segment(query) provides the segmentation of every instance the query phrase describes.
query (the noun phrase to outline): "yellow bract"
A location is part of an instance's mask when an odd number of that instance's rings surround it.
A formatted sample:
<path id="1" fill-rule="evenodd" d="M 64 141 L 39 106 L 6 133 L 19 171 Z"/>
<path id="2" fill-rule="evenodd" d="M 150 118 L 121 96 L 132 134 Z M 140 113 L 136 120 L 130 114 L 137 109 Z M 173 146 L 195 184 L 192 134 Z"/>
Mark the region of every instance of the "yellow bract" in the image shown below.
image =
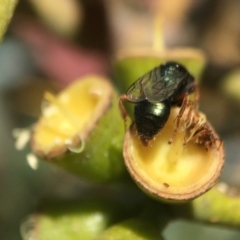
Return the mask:
<path id="1" fill-rule="evenodd" d="M 184 200 L 189 198 L 193 198 L 195 192 L 198 195 L 211 187 L 218 177 L 221 171 L 223 164 L 223 155 L 222 148 L 218 149 L 218 144 L 207 150 L 205 145 L 196 144 L 194 140 L 189 142 L 184 146 L 185 129 L 180 128 L 172 144 L 169 144 L 168 141 L 171 137 L 177 122 L 175 120 L 178 114 L 179 108 L 172 108 L 170 116 L 165 126 L 150 144 L 148 147 L 143 146 L 137 135 L 136 131 L 134 127 L 130 133 L 129 131 L 125 140 L 125 160 L 131 174 L 140 185 L 151 194 L 168 199 Z"/>
<path id="2" fill-rule="evenodd" d="M 88 77 L 86 81 L 82 79 L 73 83 L 66 89 L 56 97 L 49 93 L 45 93 L 45 101 L 42 108 L 42 117 L 37 125 L 35 129 L 34 141 L 37 146 L 46 152 L 51 150 L 52 148 L 64 145 L 72 145 L 74 140 L 71 138 L 77 137 L 78 139 L 85 136 L 81 136 L 81 130 L 86 130 L 89 121 L 95 118 L 94 114 L 98 109 L 101 104 L 102 99 L 102 94 L 101 89 L 104 89 L 104 85 L 109 83 L 105 81 L 100 81 L 94 77 Z"/>

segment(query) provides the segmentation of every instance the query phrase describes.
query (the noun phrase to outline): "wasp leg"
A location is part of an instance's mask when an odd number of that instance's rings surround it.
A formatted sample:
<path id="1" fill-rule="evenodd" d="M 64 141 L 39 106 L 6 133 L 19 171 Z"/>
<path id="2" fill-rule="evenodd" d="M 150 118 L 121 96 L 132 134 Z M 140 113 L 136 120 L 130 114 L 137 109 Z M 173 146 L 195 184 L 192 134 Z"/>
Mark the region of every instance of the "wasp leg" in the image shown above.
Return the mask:
<path id="1" fill-rule="evenodd" d="M 198 103 L 200 94 L 199 93 L 199 87 L 196 83 L 192 86 L 194 94 L 194 99 L 193 101 L 187 100 L 187 106 L 190 106 L 188 113 L 186 115 L 185 120 L 184 118 L 185 130 L 187 130 L 189 128 L 195 128 L 190 126 L 192 125 L 196 126 L 197 125 L 195 117 L 196 112 L 195 110 L 199 109 L 198 108 Z M 188 143 L 192 136 L 192 134 L 191 132 L 188 137 L 187 137 L 185 133 L 183 145 L 186 146 L 187 142 Z M 195 111 L 195 113 L 194 115 L 193 111 Z"/>
<path id="2" fill-rule="evenodd" d="M 187 107 L 191 102 L 192 104 L 192 102 L 188 100 L 188 93 L 185 93 L 184 95 L 182 104 L 178 114 L 175 120 L 176 120 L 176 126 L 171 137 L 168 142 L 169 144 L 173 144 L 172 143 L 179 129 L 180 121 Z"/>
<path id="3" fill-rule="evenodd" d="M 126 110 L 123 104 L 123 101 L 128 101 L 126 94 L 122 95 L 121 95 L 119 99 L 119 102 L 118 103 L 121 115 L 124 121 L 125 131 L 127 128 L 127 123 L 128 119 L 130 121 L 131 119 Z"/>
<path id="4" fill-rule="evenodd" d="M 194 120 L 194 115 L 193 111 L 194 111 L 193 107 L 190 107 L 187 114 L 185 119 L 184 120 L 184 125 L 185 123 L 184 130 L 185 132 L 183 144 L 185 147 L 186 145 L 189 141 L 189 140 L 192 136 L 193 134 L 191 132 L 192 127 L 190 126 L 193 124 Z M 189 135 L 187 138 L 187 132 L 189 133 L 188 136 Z"/>
<path id="5" fill-rule="evenodd" d="M 215 137 L 214 136 L 212 131 L 206 123 L 204 124 L 198 124 L 197 122 L 196 127 L 197 127 L 195 132 L 191 139 L 193 141 L 197 144 L 203 145 L 208 152 L 211 148 L 216 148 L 219 150 L 223 143 L 219 138 Z M 218 142 L 218 147 L 217 145 Z"/>
<path id="6" fill-rule="evenodd" d="M 195 109 L 198 109 L 198 105 L 200 94 L 199 90 L 199 86 L 195 83 L 193 86 L 194 92 L 194 105 Z"/>
<path id="7" fill-rule="evenodd" d="M 216 141 L 219 141 L 219 145 L 217 149 L 217 150 L 221 150 L 220 149 L 223 145 L 223 141 L 219 139 Z"/>

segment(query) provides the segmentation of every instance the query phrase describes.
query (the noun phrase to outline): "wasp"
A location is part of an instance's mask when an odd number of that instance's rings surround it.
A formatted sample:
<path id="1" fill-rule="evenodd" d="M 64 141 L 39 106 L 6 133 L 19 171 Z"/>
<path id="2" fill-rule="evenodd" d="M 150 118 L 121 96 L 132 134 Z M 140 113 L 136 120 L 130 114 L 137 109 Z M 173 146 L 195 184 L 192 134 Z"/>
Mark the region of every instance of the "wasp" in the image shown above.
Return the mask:
<path id="1" fill-rule="evenodd" d="M 176 128 L 171 139 L 169 139 L 169 143 L 173 142 L 173 138 L 177 131 L 180 120 L 188 104 L 188 95 L 196 91 L 197 87 L 193 77 L 184 66 L 176 62 L 171 61 L 160 65 L 136 80 L 128 89 L 126 93 L 120 96 L 119 103 L 119 107 L 123 118 L 126 122 L 128 115 L 123 105 L 123 101 L 127 101 L 135 104 L 134 109 L 134 121 L 138 136 L 144 146 L 148 146 L 149 142 L 157 135 L 164 126 L 169 117 L 171 108 L 173 106 L 177 106 L 181 107 L 177 118 Z M 198 98 L 198 94 L 196 94 L 196 98 Z"/>

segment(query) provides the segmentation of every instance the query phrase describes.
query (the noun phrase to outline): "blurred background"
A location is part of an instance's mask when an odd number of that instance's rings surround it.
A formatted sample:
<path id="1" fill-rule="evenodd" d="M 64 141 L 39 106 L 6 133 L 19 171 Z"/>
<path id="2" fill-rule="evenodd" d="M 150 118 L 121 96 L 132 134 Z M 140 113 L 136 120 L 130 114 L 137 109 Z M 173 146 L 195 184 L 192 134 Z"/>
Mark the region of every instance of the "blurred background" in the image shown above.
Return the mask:
<path id="1" fill-rule="evenodd" d="M 195 47 L 203 50 L 207 57 L 207 64 L 202 76 L 200 90 L 200 109 L 205 112 L 209 120 L 224 141 L 226 150 L 226 163 L 221 180 L 240 188 L 240 45 L 240 0 L 194 0 L 165 1 L 151 0 L 121 0 L 117 1 L 103 0 L 20 0 L 6 35 L 0 47 L 0 157 L 0 233 L 1 239 L 21 239 L 19 229 L 20 224 L 28 214 L 32 212 L 41 200 L 47 197 L 58 197 L 66 199 L 83 194 L 89 184 L 48 164 L 40 161 L 37 169 L 31 168 L 26 160 L 26 155 L 29 150 L 17 151 L 15 147 L 15 140 L 12 134 L 13 129 L 31 127 L 40 114 L 41 99 L 45 90 L 57 92 L 76 79 L 89 73 L 93 73 L 106 76 L 114 80 L 112 72 L 112 65 L 118 50 L 146 47 L 151 47 L 153 43 L 154 21 L 156 11 L 160 11 L 164 20 L 162 31 L 163 40 L 167 48 L 178 47 Z M 215 239 L 240 239 L 240 232 L 233 230 L 200 226 L 184 221 L 177 221 L 169 226 L 165 232 L 166 239 L 189 239 L 194 235 L 194 239 Z M 173 233 L 178 231 L 178 237 Z"/>

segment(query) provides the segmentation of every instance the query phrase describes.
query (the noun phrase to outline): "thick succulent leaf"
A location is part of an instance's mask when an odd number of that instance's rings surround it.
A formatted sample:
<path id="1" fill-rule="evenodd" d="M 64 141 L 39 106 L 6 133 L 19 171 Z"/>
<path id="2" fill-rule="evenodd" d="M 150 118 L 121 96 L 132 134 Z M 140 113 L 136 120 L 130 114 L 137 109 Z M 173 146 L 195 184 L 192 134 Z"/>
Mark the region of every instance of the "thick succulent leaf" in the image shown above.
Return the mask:
<path id="1" fill-rule="evenodd" d="M 5 33 L 9 23 L 11 19 L 15 8 L 18 1 L 16 0 L 0 0 L 0 40 L 1 42 Z"/>

